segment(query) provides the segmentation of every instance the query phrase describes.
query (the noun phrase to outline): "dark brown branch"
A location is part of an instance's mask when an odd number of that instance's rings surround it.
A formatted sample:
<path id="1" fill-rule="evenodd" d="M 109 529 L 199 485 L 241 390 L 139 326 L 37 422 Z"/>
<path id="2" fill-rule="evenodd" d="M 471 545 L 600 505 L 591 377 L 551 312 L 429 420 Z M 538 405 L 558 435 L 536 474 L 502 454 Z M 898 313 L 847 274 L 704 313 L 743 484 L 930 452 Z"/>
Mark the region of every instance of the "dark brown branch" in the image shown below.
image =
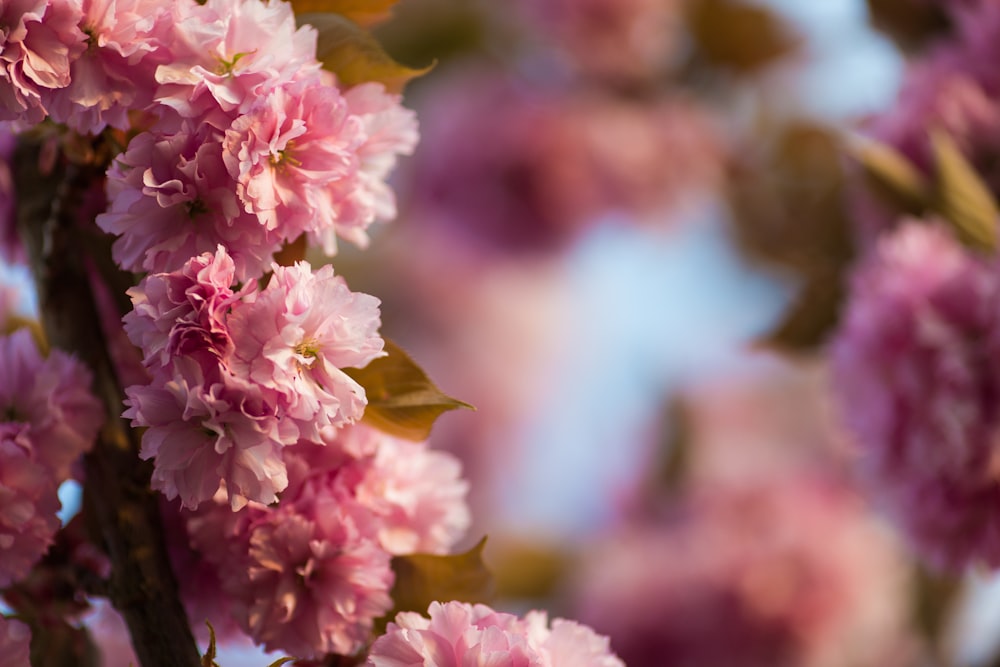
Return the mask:
<path id="1" fill-rule="evenodd" d="M 85 248 L 75 216 L 82 195 L 100 176 L 99 170 L 72 165 L 57 165 L 51 174 L 38 173 L 39 146 L 24 142 L 19 147 L 14 160 L 15 191 L 18 199 L 17 224 L 28 253 L 37 288 L 43 328 L 51 346 L 73 353 L 94 372 L 94 390 L 107 406 L 107 419 L 93 451 L 85 457 L 85 493 L 94 510 L 104 546 L 112 562 L 110 599 L 126 620 L 137 655 L 143 667 L 198 667 L 201 663 L 186 615 L 178 597 L 176 583 L 167 556 L 156 496 L 149 488 L 150 467 L 139 459 L 135 432 L 120 418 L 123 394 L 107 349 L 80 249 Z"/>

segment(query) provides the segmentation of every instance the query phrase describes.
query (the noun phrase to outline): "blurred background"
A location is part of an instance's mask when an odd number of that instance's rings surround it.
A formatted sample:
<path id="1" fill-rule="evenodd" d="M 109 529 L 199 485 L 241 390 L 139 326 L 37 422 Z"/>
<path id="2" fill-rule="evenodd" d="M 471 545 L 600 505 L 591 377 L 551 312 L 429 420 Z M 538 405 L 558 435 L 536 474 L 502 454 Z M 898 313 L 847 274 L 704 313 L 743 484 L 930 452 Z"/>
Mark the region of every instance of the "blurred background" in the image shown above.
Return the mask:
<path id="1" fill-rule="evenodd" d="M 336 258 L 352 287 L 383 299 L 384 333 L 407 349 L 445 392 L 475 405 L 478 411 L 447 414 L 436 424 L 431 443 L 463 458 L 476 522 L 467 544 L 489 535 L 485 557 L 498 576 L 499 605 L 519 612 L 537 606 L 596 627 L 630 667 L 997 665 L 998 597 L 988 573 L 947 576 L 923 567 L 867 496 L 855 470 L 858 456 L 830 394 L 824 346 L 835 327 L 858 236 L 857 210 L 865 205 L 848 153 L 895 103 L 909 67 L 950 35 L 945 3 L 929 0 L 532 0 L 402 0 L 377 34 L 389 52 L 408 66 L 434 68 L 406 86 L 407 104 L 418 110 L 423 136 L 417 152 L 396 171 L 401 219 L 381 229 L 369 250 Z"/>

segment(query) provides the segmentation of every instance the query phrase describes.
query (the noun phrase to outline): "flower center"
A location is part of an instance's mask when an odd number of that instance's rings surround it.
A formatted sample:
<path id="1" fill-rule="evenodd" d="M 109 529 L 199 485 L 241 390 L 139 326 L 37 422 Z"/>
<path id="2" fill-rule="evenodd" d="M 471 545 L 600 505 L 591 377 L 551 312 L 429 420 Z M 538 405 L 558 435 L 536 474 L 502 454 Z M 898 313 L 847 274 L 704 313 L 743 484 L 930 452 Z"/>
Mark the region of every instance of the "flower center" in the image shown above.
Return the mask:
<path id="1" fill-rule="evenodd" d="M 270 159 L 270 163 L 272 167 L 279 171 L 288 166 L 297 167 L 301 166 L 301 161 L 295 157 L 293 151 L 295 147 L 294 141 L 288 141 L 284 149 L 271 154 Z"/>
<path id="2" fill-rule="evenodd" d="M 313 339 L 306 339 L 295 346 L 294 351 L 297 356 L 300 367 L 311 368 L 318 357 L 319 349 L 318 343 Z"/>
<path id="3" fill-rule="evenodd" d="M 229 60 L 219 58 L 219 63 L 216 69 L 216 73 L 221 76 L 230 76 L 233 74 L 237 64 L 242 58 L 253 52 L 241 52 L 236 54 Z"/>

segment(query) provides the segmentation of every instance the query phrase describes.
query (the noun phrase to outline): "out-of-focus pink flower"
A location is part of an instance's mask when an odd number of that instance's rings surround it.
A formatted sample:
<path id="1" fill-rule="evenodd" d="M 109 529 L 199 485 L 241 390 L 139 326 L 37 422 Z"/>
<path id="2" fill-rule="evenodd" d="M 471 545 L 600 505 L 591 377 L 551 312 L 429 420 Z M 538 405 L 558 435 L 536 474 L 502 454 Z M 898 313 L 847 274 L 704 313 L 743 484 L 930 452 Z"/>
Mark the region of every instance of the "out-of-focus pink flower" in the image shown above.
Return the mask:
<path id="1" fill-rule="evenodd" d="M 293 420 L 300 429 L 300 437 L 315 442 L 323 441 L 323 433 L 359 419 L 367 402 L 364 389 L 340 369 L 351 367 L 362 367 L 382 355 L 383 341 L 378 332 L 380 322 L 377 298 L 350 291 L 342 277 L 334 275 L 332 266 L 326 265 L 314 273 L 305 261 L 290 267 L 275 266 L 271 282 L 251 301 L 243 304 L 231 313 L 229 325 L 235 347 L 232 362 L 233 371 L 273 394 L 285 415 Z"/>
<path id="2" fill-rule="evenodd" d="M 7 618 L 0 614 L 0 667 L 29 667 L 29 656 L 31 632 L 27 625 L 15 619 Z"/>
<path id="3" fill-rule="evenodd" d="M 359 462 L 363 475 L 355 491 L 358 501 L 373 511 L 381 520 L 378 536 L 381 546 L 392 554 L 425 553 L 447 553 L 469 528 L 471 517 L 465 500 L 469 485 L 461 478 L 461 464 L 452 454 L 428 449 L 427 444 L 404 440 L 374 431 L 379 443 L 372 457 Z M 373 430 L 363 426 L 357 426 L 344 430 L 338 437 L 338 442 L 360 432 Z"/>
<path id="4" fill-rule="evenodd" d="M 418 667 L 429 664 L 446 667 L 624 667 L 624 663 L 611 652 L 606 639 L 584 625 L 563 619 L 555 619 L 550 629 L 545 612 L 531 611 L 523 620 L 511 614 L 497 612 L 485 605 L 471 605 L 459 602 L 432 602 L 428 610 L 429 619 L 415 612 L 402 612 L 373 645 L 366 664 L 375 667 Z"/>
<path id="5" fill-rule="evenodd" d="M 995 266 L 966 252 L 940 225 L 909 221 L 881 241 L 872 257 L 855 273 L 848 310 L 832 349 L 834 384 L 845 421 L 854 433 L 874 489 L 921 552 L 939 566 L 959 568 L 973 562 L 1000 565 L 1000 531 L 996 529 L 1000 507 L 1000 477 L 996 444 L 1000 413 L 996 398 L 1000 390 L 1000 360 L 997 335 L 1000 282 Z"/>
<path id="6" fill-rule="evenodd" d="M 16 425 L 5 423 L 0 425 L 0 589 L 24 576 L 35 562 L 47 551 L 60 524 L 56 514 L 60 506 L 55 483 L 49 470 L 31 458 L 31 451 L 21 446 L 15 433 Z"/>
<path id="7" fill-rule="evenodd" d="M 54 349 L 46 359 L 42 358 L 29 331 L 21 328 L 9 336 L 0 338 L 0 375 L 4 380 L 0 385 L 0 418 L 3 424 L 5 440 L 15 429 L 18 434 L 14 439 L 24 448 L 31 451 L 32 459 L 41 463 L 57 483 L 70 477 L 70 468 L 75 459 L 91 448 L 104 418 L 104 408 L 90 391 L 91 375 L 83 365 L 65 353 Z"/>
<path id="8" fill-rule="evenodd" d="M 43 100 L 52 118 L 81 133 L 97 134 L 109 125 L 124 130 L 129 128 L 128 111 L 144 109 L 151 104 L 156 85 L 153 75 L 158 64 L 167 60 L 160 38 L 166 37 L 165 17 L 168 13 L 167 6 L 157 0 L 82 0 L 82 16 L 80 25 L 87 38 L 85 50 L 72 61 L 68 86 L 44 91 Z"/>
<path id="9" fill-rule="evenodd" d="M 526 19 L 536 27 L 538 40 L 547 46 L 554 45 L 563 52 L 569 65 L 585 74 L 615 80 L 647 79 L 662 74 L 674 65 L 682 45 L 683 3 L 677 0 L 530 0 L 521 3 Z"/>
<path id="10" fill-rule="evenodd" d="M 816 478 L 794 479 L 751 484 L 701 487 L 665 520 L 623 527 L 584 549 L 585 557 L 575 577 L 576 616 L 602 633 L 607 633 L 615 650 L 630 667 L 677 665 L 705 667 L 834 667 L 847 664 L 871 667 L 904 664 L 907 611 L 905 565 L 888 534 L 871 520 L 858 496 Z"/>
<path id="11" fill-rule="evenodd" d="M 517 251 L 557 249 L 598 218 L 616 212 L 643 219 L 703 193 L 720 173 L 720 149 L 705 114 L 692 103 L 675 98 L 639 104 L 593 93 L 530 89 L 524 84 L 485 70 L 442 79 L 422 111 L 425 147 L 409 165 L 407 189 L 411 216 L 483 250 Z"/>
<path id="12" fill-rule="evenodd" d="M 0 25 L 4 26 L 0 43 L 0 120 L 9 120 L 32 124 L 41 121 L 46 114 L 42 94 L 45 89 L 65 88 L 70 82 L 70 63 L 86 48 L 86 36 L 78 27 L 82 14 L 80 0 L 22 0 L 0 4 Z"/>
<path id="13" fill-rule="evenodd" d="M 245 211 L 224 163 L 221 138 L 204 127 L 198 130 L 186 125 L 176 134 L 165 136 L 145 132 L 132 139 L 125 153 L 117 158 L 108 172 L 107 187 L 109 207 L 107 212 L 97 217 L 96 222 L 104 231 L 120 236 L 112 246 L 113 258 L 123 269 L 131 271 L 167 272 L 180 269 L 188 259 L 205 252 L 214 253 L 221 243 L 235 262 L 237 280 L 257 278 L 265 272 L 282 239 L 265 228 L 254 215 Z"/>

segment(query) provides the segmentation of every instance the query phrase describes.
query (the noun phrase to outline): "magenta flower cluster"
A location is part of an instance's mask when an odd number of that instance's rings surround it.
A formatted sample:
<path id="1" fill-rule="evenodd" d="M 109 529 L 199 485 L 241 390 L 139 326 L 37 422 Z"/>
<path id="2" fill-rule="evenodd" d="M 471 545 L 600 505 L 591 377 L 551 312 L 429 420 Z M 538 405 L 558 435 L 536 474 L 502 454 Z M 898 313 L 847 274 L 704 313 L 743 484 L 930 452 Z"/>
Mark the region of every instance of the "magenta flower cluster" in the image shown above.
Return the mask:
<path id="1" fill-rule="evenodd" d="M 853 276 L 850 306 L 832 350 L 834 382 L 844 418 L 858 440 L 863 466 L 875 492 L 918 549 L 937 566 L 959 568 L 971 563 L 1000 564 L 1000 460 L 995 449 L 1000 426 L 1000 339 L 996 338 L 1000 319 L 1000 278 L 993 260 L 977 257 L 966 251 L 942 225 L 908 220 L 890 235 L 883 236 L 872 255 Z"/>
<path id="2" fill-rule="evenodd" d="M 35 562 L 47 551 L 60 524 L 56 514 L 60 507 L 57 491 L 59 485 L 72 476 L 74 460 L 91 449 L 104 417 L 103 405 L 90 393 L 91 374 L 82 364 L 58 350 L 43 358 L 28 330 L 21 329 L 0 339 L 0 456 L 0 588 L 24 577 Z"/>

